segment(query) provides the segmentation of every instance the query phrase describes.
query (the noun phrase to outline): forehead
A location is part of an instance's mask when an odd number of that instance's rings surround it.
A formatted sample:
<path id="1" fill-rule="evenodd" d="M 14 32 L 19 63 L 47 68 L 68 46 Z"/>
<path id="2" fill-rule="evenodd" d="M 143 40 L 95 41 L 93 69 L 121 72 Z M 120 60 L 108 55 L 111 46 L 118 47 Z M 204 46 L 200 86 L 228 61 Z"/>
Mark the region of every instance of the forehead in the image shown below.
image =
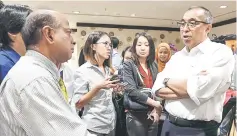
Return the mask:
<path id="1" fill-rule="evenodd" d="M 125 54 L 125 56 L 130 56 L 131 54 L 131 52 L 130 51 L 126 51 Z"/>
<path id="2" fill-rule="evenodd" d="M 110 36 L 104 35 L 98 40 L 101 41 L 111 41 L 109 37 Z"/>
<path id="3" fill-rule="evenodd" d="M 167 48 L 163 46 L 164 47 L 160 47 L 159 51 L 168 51 L 168 49 Z"/>
<path id="4" fill-rule="evenodd" d="M 183 20 L 187 20 L 185 21 L 192 20 L 204 20 L 204 10 L 200 9 L 191 9 L 193 10 L 186 11 L 183 17 Z"/>
<path id="5" fill-rule="evenodd" d="M 141 36 L 138 38 L 138 42 L 148 42 L 147 38 L 143 36 Z"/>
<path id="6" fill-rule="evenodd" d="M 58 21 L 59 21 L 62 26 L 62 27 L 67 28 L 71 28 L 69 26 L 69 22 L 65 16 L 61 14 L 59 14 L 56 16 Z"/>

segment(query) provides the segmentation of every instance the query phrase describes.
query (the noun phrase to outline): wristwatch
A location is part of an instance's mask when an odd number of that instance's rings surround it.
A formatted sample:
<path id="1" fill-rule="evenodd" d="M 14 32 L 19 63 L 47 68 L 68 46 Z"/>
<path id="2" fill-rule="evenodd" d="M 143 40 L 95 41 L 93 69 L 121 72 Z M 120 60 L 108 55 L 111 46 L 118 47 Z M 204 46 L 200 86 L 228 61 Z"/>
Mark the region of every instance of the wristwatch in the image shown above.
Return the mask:
<path id="1" fill-rule="evenodd" d="M 163 80 L 163 85 L 164 83 L 165 87 L 169 87 L 167 86 L 167 82 L 168 82 L 170 78 L 166 78 Z"/>

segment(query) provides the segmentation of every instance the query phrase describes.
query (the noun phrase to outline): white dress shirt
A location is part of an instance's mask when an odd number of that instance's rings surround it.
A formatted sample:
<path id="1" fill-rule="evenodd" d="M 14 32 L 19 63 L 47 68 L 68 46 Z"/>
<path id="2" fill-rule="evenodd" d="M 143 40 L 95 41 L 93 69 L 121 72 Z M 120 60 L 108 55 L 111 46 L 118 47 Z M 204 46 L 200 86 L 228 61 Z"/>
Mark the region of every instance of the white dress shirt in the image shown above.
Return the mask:
<path id="1" fill-rule="evenodd" d="M 115 69 L 118 69 L 121 64 L 122 59 L 120 55 L 117 50 L 113 49 L 112 60 L 112 64 Z"/>
<path id="2" fill-rule="evenodd" d="M 62 93 L 58 82 L 60 78 L 59 71 L 55 64 L 47 58 L 41 54 L 37 52 L 33 51 L 27 51 L 26 55 L 20 58 L 20 59 L 16 64 L 9 72 L 5 79 L 3 81 L 0 87 L 0 136 L 89 136 L 90 134 L 87 130 L 87 126 L 71 108 L 69 104 L 65 100 Z"/>
<path id="3" fill-rule="evenodd" d="M 186 47 L 172 56 L 171 60 L 167 63 L 165 69 L 160 73 L 158 73 L 156 80 L 152 89 L 153 93 L 154 93 L 161 88 L 165 87 L 163 83 L 164 78 L 183 79 L 187 79 L 187 91 L 190 97 L 190 98 L 174 100 L 166 100 L 165 107 L 168 113 L 178 117 L 190 120 L 202 120 L 207 121 L 214 120 L 220 122 L 222 118 L 223 105 L 225 97 L 225 93 L 230 85 L 231 79 L 231 75 L 234 68 L 234 58 L 230 49 L 225 45 L 218 43 L 211 42 L 210 39 L 207 39 L 201 43 L 189 52 L 187 51 Z M 208 73 L 207 75 L 199 75 L 199 73 L 205 69 Z"/>

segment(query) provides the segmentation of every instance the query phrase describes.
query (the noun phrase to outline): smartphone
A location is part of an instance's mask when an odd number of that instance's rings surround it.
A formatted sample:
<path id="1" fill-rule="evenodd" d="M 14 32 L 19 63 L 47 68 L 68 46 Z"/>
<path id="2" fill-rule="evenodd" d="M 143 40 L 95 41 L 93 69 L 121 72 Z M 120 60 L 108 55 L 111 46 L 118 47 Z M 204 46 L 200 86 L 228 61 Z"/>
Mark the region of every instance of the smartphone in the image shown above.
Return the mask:
<path id="1" fill-rule="evenodd" d="M 113 75 L 110 79 L 110 81 L 116 80 L 120 80 L 120 79 L 118 75 Z"/>
<path id="2" fill-rule="evenodd" d="M 121 77 L 120 79 L 119 75 L 113 75 L 110 80 L 111 81 L 117 80 L 119 81 L 112 83 L 115 84 L 122 82 L 121 81 Z"/>

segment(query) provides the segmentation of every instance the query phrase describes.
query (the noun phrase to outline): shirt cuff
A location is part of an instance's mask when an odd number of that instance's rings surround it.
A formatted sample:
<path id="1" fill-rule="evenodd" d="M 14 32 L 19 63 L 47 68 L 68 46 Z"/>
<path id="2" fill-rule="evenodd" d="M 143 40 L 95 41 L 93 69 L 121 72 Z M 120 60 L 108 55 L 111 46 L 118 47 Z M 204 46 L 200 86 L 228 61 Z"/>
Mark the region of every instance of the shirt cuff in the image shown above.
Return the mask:
<path id="1" fill-rule="evenodd" d="M 156 86 L 155 84 L 152 89 L 152 93 L 155 97 L 156 96 L 156 92 L 162 88 L 165 88 L 165 85 L 164 84 L 160 84 Z"/>

